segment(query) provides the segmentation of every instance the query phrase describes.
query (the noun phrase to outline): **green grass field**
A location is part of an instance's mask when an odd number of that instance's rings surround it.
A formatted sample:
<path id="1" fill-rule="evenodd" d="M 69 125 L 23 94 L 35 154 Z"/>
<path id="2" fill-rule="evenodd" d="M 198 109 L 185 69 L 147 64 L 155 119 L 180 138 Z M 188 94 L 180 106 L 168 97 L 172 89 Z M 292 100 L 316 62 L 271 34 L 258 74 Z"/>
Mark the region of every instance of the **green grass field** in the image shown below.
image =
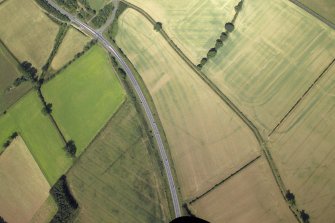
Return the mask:
<path id="1" fill-rule="evenodd" d="M 51 122 L 48 116 L 45 116 L 42 112 L 42 105 L 35 91 L 33 91 L 17 102 L 13 107 L 8 110 L 7 114 L 0 116 L 0 140 L 1 146 L 14 131 L 19 132 L 48 181 L 51 185 L 69 168 L 72 163 L 72 159 L 65 154 L 63 142 L 57 131 Z"/>
<path id="2" fill-rule="evenodd" d="M 42 91 L 47 101 L 53 104 L 53 115 L 62 132 L 68 140 L 73 138 L 78 148 L 77 154 L 79 154 L 84 150 L 99 131 L 120 105 L 124 99 L 124 92 L 117 77 L 114 72 L 108 55 L 104 49 L 99 46 L 95 46 L 80 58 L 63 71 L 57 76 L 49 82 L 42 86 Z"/>
<path id="3" fill-rule="evenodd" d="M 105 129 L 101 132 L 97 138 L 88 148 L 68 174 L 68 180 L 71 190 L 78 201 L 81 208 L 78 218 L 76 222 L 118 222 L 137 223 L 141 222 L 146 223 L 151 222 L 155 223 L 171 221 L 171 216 L 168 207 L 166 193 L 169 191 L 163 185 L 164 177 L 159 170 L 156 153 L 149 143 L 148 138 L 132 103 L 128 99 L 113 117 Z"/>
<path id="4" fill-rule="evenodd" d="M 16 78 L 22 75 L 22 71 L 19 67 L 19 65 L 15 58 L 11 54 L 5 46 L 4 46 L 0 40 L 0 114 L 5 110 L 17 100 L 25 93 L 29 90 L 31 86 L 30 82 L 26 82 L 17 87 L 13 88 L 13 83 Z"/>
<path id="5" fill-rule="evenodd" d="M 97 11 L 105 6 L 105 3 L 106 5 L 109 1 L 110 3 L 110 0 L 88 0 L 89 4 L 91 7 L 93 9 Z"/>

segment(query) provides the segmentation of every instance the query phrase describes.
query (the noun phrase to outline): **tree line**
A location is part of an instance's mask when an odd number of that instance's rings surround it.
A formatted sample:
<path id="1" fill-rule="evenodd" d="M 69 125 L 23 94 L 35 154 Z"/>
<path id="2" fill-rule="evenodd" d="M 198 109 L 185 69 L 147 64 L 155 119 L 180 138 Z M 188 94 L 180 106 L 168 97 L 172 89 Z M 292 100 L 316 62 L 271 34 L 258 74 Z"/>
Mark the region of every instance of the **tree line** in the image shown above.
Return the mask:
<path id="1" fill-rule="evenodd" d="M 215 45 L 214 47 L 210 49 L 207 53 L 207 56 L 202 58 L 200 62 L 197 66 L 200 69 L 207 63 L 209 59 L 215 57 L 219 49 L 223 46 L 223 42 L 227 40 L 228 38 L 229 33 L 233 32 L 235 28 L 234 23 L 234 19 L 235 21 L 236 17 L 238 14 L 242 9 L 243 4 L 243 0 L 242 0 L 234 7 L 235 11 L 235 15 L 233 21 L 225 24 L 225 31 L 221 33 L 220 37 L 216 40 Z"/>
<path id="2" fill-rule="evenodd" d="M 63 14 L 52 6 L 45 0 L 35 0 L 39 5 L 47 11 L 49 12 L 59 19 L 65 21 L 70 21 L 68 17 L 67 16 Z"/>
<path id="3" fill-rule="evenodd" d="M 99 28 L 104 24 L 105 24 L 108 18 L 112 12 L 114 8 L 114 7 L 113 3 L 110 3 L 106 5 L 101 9 L 100 9 L 97 15 L 92 19 L 92 23 L 95 27 Z"/>
<path id="4" fill-rule="evenodd" d="M 3 143 L 3 148 L 7 148 L 11 143 L 18 135 L 18 133 L 17 132 L 13 132 L 11 135 L 11 137 L 10 135 L 4 144 Z"/>
<path id="5" fill-rule="evenodd" d="M 67 183 L 67 179 L 65 175 L 62 175 L 58 180 L 53 186 L 50 191 L 50 193 L 54 199 L 58 207 L 57 213 L 55 215 L 50 222 L 51 223 L 56 223 L 71 222 L 71 221 L 75 216 L 75 214 L 79 206 L 77 202 L 73 196 L 70 191 Z"/>

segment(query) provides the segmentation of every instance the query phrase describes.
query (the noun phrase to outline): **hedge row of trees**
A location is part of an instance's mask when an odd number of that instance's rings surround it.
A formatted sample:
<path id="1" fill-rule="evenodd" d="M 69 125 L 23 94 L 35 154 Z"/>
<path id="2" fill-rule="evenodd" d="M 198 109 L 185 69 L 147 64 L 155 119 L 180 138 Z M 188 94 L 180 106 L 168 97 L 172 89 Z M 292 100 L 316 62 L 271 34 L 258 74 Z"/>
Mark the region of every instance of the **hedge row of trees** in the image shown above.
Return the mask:
<path id="1" fill-rule="evenodd" d="M 7 148 L 11 143 L 18 135 L 18 134 L 19 133 L 16 132 L 12 133 L 12 134 L 3 145 L 3 148 Z"/>
<path id="2" fill-rule="evenodd" d="M 197 66 L 200 69 L 207 63 L 209 59 L 215 57 L 219 49 L 223 46 L 223 42 L 227 40 L 229 33 L 234 31 L 235 28 L 233 22 L 229 22 L 225 24 L 225 31 L 221 33 L 220 38 L 217 39 L 214 47 L 209 50 L 207 54 L 207 57 L 202 58 L 200 62 Z M 235 9 L 236 13 L 234 18 L 236 18 L 236 16 L 242 9 L 243 4 L 243 0 L 241 0 L 235 7 Z"/>
<path id="3" fill-rule="evenodd" d="M 296 201 L 295 199 L 295 195 L 289 190 L 287 190 L 285 196 L 287 200 L 288 201 L 292 204 L 290 205 L 295 205 Z M 308 223 L 310 218 L 309 214 L 306 213 L 305 210 L 301 209 L 303 210 L 299 211 L 300 215 L 300 217 L 304 223 Z"/>
<path id="4" fill-rule="evenodd" d="M 56 9 L 49 4 L 46 0 L 36 0 L 37 3 L 43 8 L 47 11 L 53 14 L 53 15 L 61 20 L 66 21 L 70 21 L 68 17 L 65 15 L 64 15 Z"/>
<path id="5" fill-rule="evenodd" d="M 57 223 L 70 222 L 79 206 L 78 205 L 77 201 L 75 199 L 72 195 L 68 187 L 67 180 L 65 175 L 64 175 L 59 178 L 59 179 L 50 190 L 50 193 L 53 197 L 58 207 L 58 211 L 50 222 L 51 223 Z"/>
<path id="6" fill-rule="evenodd" d="M 112 12 L 114 8 L 114 7 L 113 3 L 110 3 L 106 5 L 101 9 L 100 9 L 97 15 L 93 18 L 92 22 L 95 27 L 99 28 L 104 24 L 105 24 L 108 18 Z"/>

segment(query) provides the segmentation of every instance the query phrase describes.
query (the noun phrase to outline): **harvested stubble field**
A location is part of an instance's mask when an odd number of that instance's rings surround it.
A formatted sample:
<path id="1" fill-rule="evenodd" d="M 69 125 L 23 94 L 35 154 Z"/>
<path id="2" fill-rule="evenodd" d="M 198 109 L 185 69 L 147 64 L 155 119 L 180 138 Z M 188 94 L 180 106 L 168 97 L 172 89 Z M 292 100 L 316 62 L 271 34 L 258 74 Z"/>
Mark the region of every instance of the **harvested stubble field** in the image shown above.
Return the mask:
<path id="1" fill-rule="evenodd" d="M 91 39 L 76 29 L 74 28 L 70 28 L 67 32 L 58 50 L 56 55 L 53 60 L 51 64 L 51 69 L 55 71 L 59 70 L 62 67 L 67 63 L 74 58 L 76 54 L 82 51 L 83 51 L 84 47 L 88 42 Z"/>
<path id="2" fill-rule="evenodd" d="M 285 201 L 282 197 L 278 187 L 274 180 L 269 166 L 264 158 L 260 158 L 240 172 L 240 173 L 234 176 L 200 199 L 194 202 L 190 207 L 194 214 L 210 222 L 226 222 L 243 223 L 248 222 L 267 223 L 271 222 L 282 223 L 295 223 L 297 221 L 289 209 Z"/>
<path id="3" fill-rule="evenodd" d="M 256 125 L 265 136 L 275 127 L 301 96 L 335 57 L 335 31 L 289 1 L 279 0 L 267 1 L 255 0 L 245 2 L 235 24 L 235 30 L 224 43 L 223 47 L 219 49 L 218 54 L 205 65 L 203 71 Z"/>
<path id="4" fill-rule="evenodd" d="M 62 132 L 65 136 L 67 140 L 73 139 L 78 147 L 77 155 L 79 155 L 88 145 L 124 100 L 124 92 L 116 75 L 113 69 L 109 56 L 105 50 L 99 46 L 94 46 L 81 57 L 64 70 L 53 79 L 47 83 L 43 85 L 42 90 L 46 100 L 53 104 L 53 115 Z"/>
<path id="5" fill-rule="evenodd" d="M 30 222 L 31 223 L 43 223 L 50 222 L 56 213 L 58 209 L 57 205 L 54 200 L 52 196 L 49 193 L 49 196 L 40 207 L 34 215 Z"/>
<path id="6" fill-rule="evenodd" d="M 158 32 L 154 31 L 153 26 L 140 13 L 128 8 L 119 19 L 119 28 L 116 41 L 134 65 L 144 81 L 152 96 L 165 131 L 184 200 L 189 199 L 204 192 L 240 167 L 240 164 L 254 158 L 258 153 L 258 144 L 252 133 L 244 124 L 198 76 L 179 57 Z"/>
<path id="7" fill-rule="evenodd" d="M 9 106 L 13 104 L 32 87 L 31 83 L 29 82 L 22 83 L 19 87 L 12 88 L 15 79 L 23 74 L 23 71 L 19 68 L 19 64 L 13 56 L 4 45 L 0 42 L 0 113 L 6 110 Z"/>
<path id="8" fill-rule="evenodd" d="M 273 157 L 276 162 L 283 179 L 287 186 L 295 195 L 298 207 L 306 210 L 310 217 L 311 222 L 332 222 L 335 218 L 334 212 L 335 200 L 335 180 L 334 176 L 335 166 L 335 138 L 334 140 L 335 128 L 335 64 L 328 71 L 320 82 L 314 86 L 314 87 L 287 119 L 270 138 Z"/>
<path id="9" fill-rule="evenodd" d="M 309 8 L 328 20 L 334 24 L 335 24 L 335 7 L 334 0 L 297 0 Z"/>
<path id="10" fill-rule="evenodd" d="M 39 8 L 33 0 L 8 0 L 0 5 L 0 19 L 1 23 L 0 30 L 0 38 L 9 49 L 18 59 L 21 62 L 25 60 L 31 62 L 39 70 L 46 62 L 53 48 L 55 38 L 58 32 L 59 26 L 46 16 L 43 11 Z"/>
<path id="11" fill-rule="evenodd" d="M 9 222 L 29 222 L 34 214 L 48 197 L 50 187 L 47 181 L 21 137 L 16 137 L 11 144 L 0 157 L 0 177 L 1 181 L 0 186 L 0 212 L 2 217 Z"/>
<path id="12" fill-rule="evenodd" d="M 194 64 L 198 64 L 203 57 L 207 55 L 208 50 L 214 46 L 216 41 L 219 37 L 224 28 L 225 23 L 229 21 L 233 18 L 235 12 L 234 7 L 240 0 L 211 0 L 207 1 L 199 0 L 168 0 L 170 1 L 162 0 L 126 0 L 129 2 L 143 9 L 157 21 L 162 22 L 164 29 L 170 37 Z"/>
<path id="13" fill-rule="evenodd" d="M 67 178 L 71 189 L 80 206 L 80 212 L 76 222 L 118 222 L 137 223 L 141 222 L 145 223 L 150 222 L 169 222 L 171 218 L 167 201 L 166 188 L 164 182 L 164 177 L 160 171 L 154 149 L 150 144 L 144 128 L 132 103 L 127 100 L 114 115 L 106 127 L 80 158 L 76 164 L 70 171 Z"/>
<path id="14" fill-rule="evenodd" d="M 48 116 L 47 116 L 42 113 L 42 104 L 35 91 L 32 91 L 21 99 L 12 107 L 8 110 L 6 114 L 0 117 L 0 140 L 1 150 L 3 149 L 2 145 L 15 130 L 21 135 L 30 151 L 50 184 L 51 185 L 67 170 L 72 163 L 72 159 L 68 157 L 64 149 L 64 144 L 56 129 L 53 125 Z"/>

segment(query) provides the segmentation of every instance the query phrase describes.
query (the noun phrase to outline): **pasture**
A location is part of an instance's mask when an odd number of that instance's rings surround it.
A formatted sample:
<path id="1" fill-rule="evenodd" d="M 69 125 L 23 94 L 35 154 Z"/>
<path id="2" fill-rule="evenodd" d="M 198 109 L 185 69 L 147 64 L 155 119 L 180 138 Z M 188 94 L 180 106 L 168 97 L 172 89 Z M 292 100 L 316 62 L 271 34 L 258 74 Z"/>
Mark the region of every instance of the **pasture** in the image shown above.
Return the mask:
<path id="1" fill-rule="evenodd" d="M 334 177 L 335 165 L 334 161 L 335 157 L 335 141 L 334 137 L 335 131 L 335 109 L 335 77 L 335 65 L 333 65 L 323 77 L 319 83 L 315 85 L 296 108 L 271 137 L 270 142 L 272 155 L 278 167 L 282 177 L 287 186 L 295 195 L 298 207 L 305 210 L 310 216 L 311 222 L 330 222 L 334 219 L 335 193 L 335 179 Z"/>
<path id="2" fill-rule="evenodd" d="M 3 42 L 20 62 L 25 61 L 29 61 L 39 70 L 46 62 L 53 48 L 55 38 L 58 32 L 59 26 L 47 17 L 41 9 L 36 4 L 33 0 L 10 0 L 3 2 L 0 6 L 0 19 L 1 23 L 0 30 L 0 38 Z"/>
<path id="3" fill-rule="evenodd" d="M 106 4 L 110 2 L 112 0 L 88 0 L 88 2 L 91 8 L 97 11 L 103 8 Z"/>
<path id="4" fill-rule="evenodd" d="M 20 134 L 37 163 L 44 174 L 50 185 L 53 185 L 60 176 L 62 174 L 69 168 L 72 163 L 72 159 L 68 157 L 64 149 L 65 145 L 56 129 L 53 125 L 48 116 L 44 115 L 42 112 L 42 104 L 35 91 L 32 91 L 21 99 L 12 107 L 8 110 L 6 114 L 0 117 L 0 135 L 1 151 L 3 144 L 12 133 L 16 131 Z"/>
<path id="5" fill-rule="evenodd" d="M 224 28 L 225 23 L 232 20 L 235 12 L 234 7 L 240 0 L 208 0 L 210 1 L 194 0 L 183 1 L 177 0 L 144 0 L 129 0 L 127 1 L 143 9 L 157 21 L 162 22 L 163 28 L 175 43 L 194 64 L 198 64 L 203 57 L 207 54 L 208 50 L 214 46 L 216 41 L 219 37 Z"/>
<path id="6" fill-rule="evenodd" d="M 6 110 L 9 106 L 13 104 L 25 93 L 31 88 L 30 82 L 22 83 L 20 86 L 13 88 L 13 84 L 15 79 L 23 74 L 22 70 L 19 68 L 19 64 L 13 56 L 0 41 L 0 113 Z"/>
<path id="7" fill-rule="evenodd" d="M 81 57 L 64 70 L 52 80 L 43 85 L 42 89 L 45 99 L 49 102 L 53 104 L 53 115 L 62 132 L 65 136 L 67 140 L 71 139 L 75 141 L 77 148 L 77 155 L 79 155 L 88 145 L 120 105 L 124 99 L 125 94 L 113 69 L 109 56 L 105 50 L 99 46 L 94 46 Z"/>
<path id="8" fill-rule="evenodd" d="M 70 188 L 77 200 L 81 208 L 76 222 L 121 222 L 136 223 L 141 222 L 145 223 L 150 222 L 168 222 L 172 219 L 167 201 L 167 195 L 168 191 L 164 181 L 165 179 L 159 170 L 157 152 L 150 144 L 147 134 L 132 103 L 128 99 L 114 115 L 105 128 L 88 148 L 68 174 L 68 180 Z"/>
<path id="9" fill-rule="evenodd" d="M 1 181 L 0 188 L 0 212 L 2 217 L 9 222 L 29 222 L 34 214 L 48 197 L 50 187 L 39 167 L 22 139 L 18 136 L 13 140 L 11 144 L 0 157 L 0 177 Z"/>
<path id="10" fill-rule="evenodd" d="M 328 20 L 334 24 L 335 24 L 335 5 L 333 0 L 297 0 L 309 8 Z"/>
<path id="11" fill-rule="evenodd" d="M 83 51 L 84 47 L 88 42 L 91 39 L 76 29 L 74 28 L 70 28 L 67 32 L 60 46 L 55 57 L 54 58 L 51 63 L 51 69 L 55 71 L 59 70 L 61 68 L 67 63 L 74 58 L 76 54 L 82 51 Z"/>
<path id="12" fill-rule="evenodd" d="M 282 197 L 278 187 L 274 180 L 270 169 L 264 158 L 260 158 L 233 177 L 222 184 L 202 198 L 198 200 L 191 205 L 191 209 L 194 214 L 210 222 L 230 222 L 239 223 L 250 222 L 267 223 L 271 222 L 282 223 L 296 223 L 297 221 L 289 209 L 285 201 Z"/>
<path id="13" fill-rule="evenodd" d="M 210 59 L 202 70 L 255 124 L 263 135 L 267 135 L 280 121 L 302 95 L 335 57 L 335 32 L 327 26 L 303 10 L 288 1 L 280 0 L 267 1 L 259 0 L 245 2 L 235 24 L 235 30 L 223 44 L 214 58 Z"/>
<path id="14" fill-rule="evenodd" d="M 244 162 L 258 154 L 258 144 L 252 133 L 244 124 L 226 105 L 179 57 L 158 32 L 154 31 L 152 25 L 140 13 L 128 8 L 119 18 L 119 27 L 116 41 L 136 68 L 152 96 L 165 131 L 181 191 L 184 199 L 189 199 L 204 192 L 227 176 Z"/>

